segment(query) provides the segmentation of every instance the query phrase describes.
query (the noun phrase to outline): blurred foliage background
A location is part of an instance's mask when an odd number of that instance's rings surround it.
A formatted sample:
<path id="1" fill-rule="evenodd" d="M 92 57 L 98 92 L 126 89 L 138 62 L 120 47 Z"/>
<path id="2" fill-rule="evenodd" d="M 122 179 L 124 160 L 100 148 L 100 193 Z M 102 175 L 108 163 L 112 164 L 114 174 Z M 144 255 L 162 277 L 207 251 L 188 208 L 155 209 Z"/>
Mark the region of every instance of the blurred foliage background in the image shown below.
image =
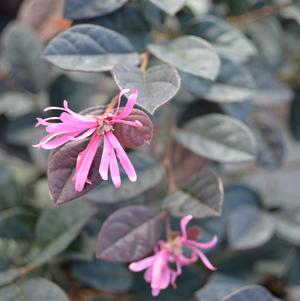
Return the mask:
<path id="1" fill-rule="evenodd" d="M 222 216 L 194 222 L 203 226 L 203 238 L 218 234 L 220 241 L 217 249 L 208 254 L 219 270 L 211 275 L 199 267 L 187 268 L 178 282 L 178 290 L 169 289 L 156 299 L 178 301 L 190 300 L 207 301 L 218 301 L 244 285 L 259 284 L 265 287 L 278 299 L 296 301 L 300 300 L 300 91 L 300 2 L 296 0 L 185 0 L 162 1 L 136 0 L 122 3 L 116 8 L 103 14 L 72 10 L 72 5 L 81 2 L 69 0 L 65 8 L 62 0 L 0 0 L 0 27 L 1 37 L 0 60 L 0 282 L 0 300 L 23 300 L 25 294 L 30 300 L 83 301 L 118 300 L 151 300 L 150 290 L 141 276 L 130 273 L 126 265 L 95 260 L 95 240 L 104 219 L 116 209 L 131 204 L 146 204 L 154 208 L 159 207 L 167 188 L 164 170 L 157 160 L 164 151 L 168 122 L 168 110 L 164 107 L 152 116 L 156 131 L 152 145 L 133 158 L 140 180 L 135 186 L 125 181 L 121 190 L 116 192 L 111 184 L 103 184 L 80 199 L 61 207 L 54 207 L 49 194 L 46 174 L 48 153 L 31 148 L 42 136 L 42 132 L 34 127 L 36 117 L 40 116 L 43 108 L 50 105 L 61 105 L 64 99 L 68 99 L 72 109 L 79 111 L 94 105 L 107 104 L 119 89 L 109 72 L 89 74 L 63 71 L 52 66 L 41 57 L 41 52 L 52 38 L 72 25 L 86 23 L 101 25 L 119 32 L 130 40 L 138 52 L 144 52 L 148 44 L 188 34 L 199 36 L 211 43 L 222 56 L 221 74 L 210 88 L 196 77 L 180 71 L 182 82 L 181 89 L 172 101 L 172 109 L 177 127 L 182 127 L 187 121 L 209 113 L 222 113 L 245 122 L 255 134 L 258 150 L 256 162 L 247 164 L 220 164 L 206 159 L 177 144 L 174 149 L 175 176 L 177 183 L 181 183 L 209 164 L 217 171 L 225 184 L 225 197 Z M 271 300 L 264 297 L 244 300 Z M 230 301 L 243 300 L 233 297 Z M 150 65 L 156 60 L 151 58 Z"/>

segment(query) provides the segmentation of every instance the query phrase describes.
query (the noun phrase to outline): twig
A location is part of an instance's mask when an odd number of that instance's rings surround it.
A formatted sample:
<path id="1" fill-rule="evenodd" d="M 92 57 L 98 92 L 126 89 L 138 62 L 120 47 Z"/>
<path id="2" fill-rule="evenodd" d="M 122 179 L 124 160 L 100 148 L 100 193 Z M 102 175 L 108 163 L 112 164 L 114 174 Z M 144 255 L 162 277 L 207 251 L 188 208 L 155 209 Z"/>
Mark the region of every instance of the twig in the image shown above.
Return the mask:
<path id="1" fill-rule="evenodd" d="M 266 6 L 260 9 L 253 11 L 248 12 L 244 14 L 237 16 L 228 18 L 228 21 L 232 24 L 238 27 L 243 27 L 249 24 L 269 16 L 275 15 L 293 4 L 290 2 L 288 3 L 280 4 L 276 4 L 268 6 Z"/>
<path id="2" fill-rule="evenodd" d="M 166 170 L 167 174 L 168 186 L 169 194 L 176 192 L 178 190 L 177 187 L 175 179 L 172 161 L 173 138 L 174 128 L 175 130 L 175 125 L 173 116 L 171 108 L 171 106 L 168 102 L 167 106 L 168 112 L 168 123 L 169 121 L 168 128 L 168 136 L 166 144 L 166 149 L 163 160 L 163 164 Z"/>
<path id="3" fill-rule="evenodd" d="M 146 53 L 142 53 L 141 56 L 142 61 L 140 66 L 140 70 L 144 72 L 146 71 L 149 61 L 149 53 L 145 52 Z"/>

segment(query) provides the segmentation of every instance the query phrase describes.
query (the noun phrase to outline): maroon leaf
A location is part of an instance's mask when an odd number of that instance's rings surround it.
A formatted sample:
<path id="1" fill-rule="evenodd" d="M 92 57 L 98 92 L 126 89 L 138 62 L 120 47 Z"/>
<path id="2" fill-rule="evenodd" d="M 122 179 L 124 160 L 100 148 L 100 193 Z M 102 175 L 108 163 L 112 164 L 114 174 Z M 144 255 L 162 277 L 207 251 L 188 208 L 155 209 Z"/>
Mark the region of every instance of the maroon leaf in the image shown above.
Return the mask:
<path id="1" fill-rule="evenodd" d="M 129 206 L 115 211 L 104 223 L 98 237 L 96 254 L 97 258 L 116 262 L 129 262 L 138 260 L 144 257 L 152 251 L 157 242 L 160 238 L 162 233 L 162 223 L 161 218 L 148 208 L 143 206 Z"/>
<path id="2" fill-rule="evenodd" d="M 101 183 L 102 181 L 98 171 L 101 157 L 102 145 L 98 150 L 90 170 L 89 177 L 92 183 L 85 186 L 82 192 L 77 192 L 75 189 L 75 185 L 72 179 L 76 164 L 76 160 L 79 153 L 84 150 L 90 139 L 86 139 L 83 141 L 76 141 L 70 142 L 55 150 L 50 153 L 48 161 L 48 182 L 51 196 L 55 204 L 61 204 L 77 198 L 83 195 Z"/>
<path id="3" fill-rule="evenodd" d="M 141 146 L 146 143 L 150 143 L 153 135 L 153 125 L 151 120 L 146 113 L 135 108 L 132 112 L 125 120 L 130 121 L 138 120 L 144 127 L 133 127 L 127 125 L 119 124 L 115 126 L 115 134 L 117 138 L 124 147 L 132 148 L 136 148 Z"/>

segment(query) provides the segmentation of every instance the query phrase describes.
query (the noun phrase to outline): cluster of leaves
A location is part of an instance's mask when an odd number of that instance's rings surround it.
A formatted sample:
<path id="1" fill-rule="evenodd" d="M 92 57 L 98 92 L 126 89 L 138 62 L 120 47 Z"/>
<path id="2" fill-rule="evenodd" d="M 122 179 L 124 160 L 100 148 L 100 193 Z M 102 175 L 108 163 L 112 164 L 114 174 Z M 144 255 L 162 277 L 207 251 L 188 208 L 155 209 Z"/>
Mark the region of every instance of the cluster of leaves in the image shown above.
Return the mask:
<path id="1" fill-rule="evenodd" d="M 278 0 L 233 1 L 187 0 L 23 0 L 15 20 L 1 20 L 0 76 L 0 286 L 0 300 L 75 300 L 82 301 L 117 300 L 122 292 L 127 299 L 151 300 L 150 292 L 141 275 L 132 275 L 125 265 L 148 255 L 163 234 L 163 215 L 169 213 L 176 229 L 180 217 L 190 214 L 195 218 L 194 224 L 202 227 L 203 241 L 215 234 L 220 238 L 217 248 L 209 254 L 218 270 L 212 277 L 199 267 L 186 268 L 178 281 L 178 290 L 165 290 L 158 298 L 162 300 L 188 300 L 193 296 L 200 301 L 279 300 L 299 300 L 300 282 L 300 214 L 299 193 L 296 181 L 299 177 L 299 147 L 293 139 L 300 140 L 299 118 L 300 114 L 299 70 L 300 40 L 300 1 Z M 119 90 L 126 88 L 137 88 L 139 93 L 137 105 L 151 117 L 155 130 L 155 135 L 150 145 L 128 153 L 138 173 L 138 182 L 132 183 L 122 176 L 122 187 L 116 190 L 110 182 L 93 181 L 101 185 L 88 186 L 81 194 L 75 192 L 71 178 L 79 152 L 86 142 L 71 142 L 49 154 L 31 148 L 44 133 L 34 127 L 35 117 L 41 116 L 44 106 L 61 106 L 64 99 L 68 99 L 71 108 L 76 111 L 101 112 Z M 98 178 L 97 167 L 92 173 L 92 179 Z"/>

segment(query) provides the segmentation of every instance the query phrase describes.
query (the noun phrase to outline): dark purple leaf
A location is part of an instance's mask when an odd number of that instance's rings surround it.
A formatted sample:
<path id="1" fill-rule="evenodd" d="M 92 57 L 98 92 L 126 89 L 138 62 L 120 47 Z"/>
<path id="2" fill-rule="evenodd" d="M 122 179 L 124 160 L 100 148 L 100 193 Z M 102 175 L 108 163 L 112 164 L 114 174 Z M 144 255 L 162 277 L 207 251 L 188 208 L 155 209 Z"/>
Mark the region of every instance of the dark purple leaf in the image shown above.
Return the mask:
<path id="1" fill-rule="evenodd" d="M 125 120 L 130 121 L 138 120 L 144 127 L 134 127 L 122 124 L 115 125 L 115 130 L 114 134 L 115 134 L 117 138 L 124 147 L 132 148 L 136 148 L 141 146 L 146 143 L 150 143 L 153 135 L 153 125 L 151 120 L 146 113 L 135 108 L 132 112 Z"/>
<path id="2" fill-rule="evenodd" d="M 159 215 L 157 215 L 151 210 L 143 206 L 127 206 L 129 207 L 119 209 L 112 214 L 108 218 L 104 223 L 98 236 L 96 256 L 101 259 L 117 262 L 127 262 L 139 260 L 144 257 L 153 250 L 153 248 L 162 235 L 162 223 Z"/>
<path id="3" fill-rule="evenodd" d="M 76 165 L 76 160 L 79 153 L 84 150 L 88 143 L 90 139 L 86 139 L 83 141 L 76 141 L 70 142 L 55 150 L 50 153 L 48 161 L 48 182 L 51 196 L 55 204 L 61 204 L 70 201 L 79 197 L 83 195 L 95 187 L 102 182 L 101 178 L 98 171 L 101 157 L 102 145 L 98 150 L 93 163 L 89 174 L 89 178 L 93 184 L 90 185 L 86 185 L 82 192 L 78 192 L 75 190 L 75 186 L 74 182 L 72 178 L 74 174 L 74 170 Z"/>

